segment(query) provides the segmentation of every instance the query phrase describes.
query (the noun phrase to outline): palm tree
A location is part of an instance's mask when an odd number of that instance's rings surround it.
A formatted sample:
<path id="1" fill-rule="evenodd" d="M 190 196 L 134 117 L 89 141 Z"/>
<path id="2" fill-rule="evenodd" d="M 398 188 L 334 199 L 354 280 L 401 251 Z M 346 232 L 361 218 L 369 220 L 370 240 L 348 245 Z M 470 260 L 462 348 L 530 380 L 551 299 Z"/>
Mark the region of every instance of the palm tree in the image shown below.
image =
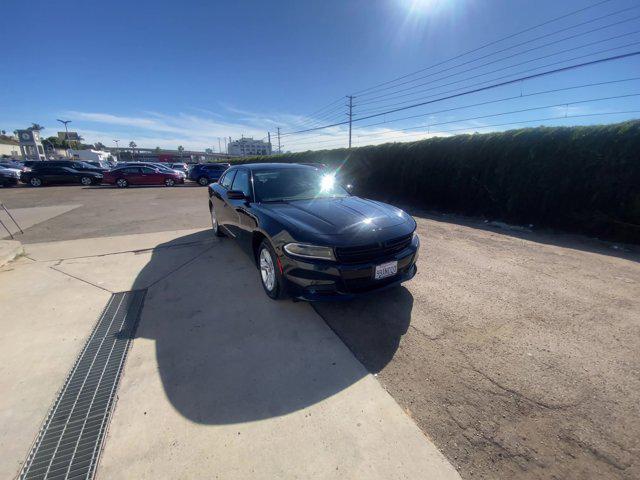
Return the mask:
<path id="1" fill-rule="evenodd" d="M 37 123 L 32 123 L 31 127 L 28 128 L 28 130 L 36 131 L 40 131 L 44 129 L 45 127 Z"/>
<path id="2" fill-rule="evenodd" d="M 177 149 L 179 153 L 181 158 L 182 158 L 184 150 L 184 148 L 181 144 Z"/>
<path id="3" fill-rule="evenodd" d="M 133 141 L 132 140 L 129 144 L 129 146 L 132 150 L 132 158 L 131 156 L 132 160 L 135 154 L 135 149 L 137 146 L 137 144 Z"/>

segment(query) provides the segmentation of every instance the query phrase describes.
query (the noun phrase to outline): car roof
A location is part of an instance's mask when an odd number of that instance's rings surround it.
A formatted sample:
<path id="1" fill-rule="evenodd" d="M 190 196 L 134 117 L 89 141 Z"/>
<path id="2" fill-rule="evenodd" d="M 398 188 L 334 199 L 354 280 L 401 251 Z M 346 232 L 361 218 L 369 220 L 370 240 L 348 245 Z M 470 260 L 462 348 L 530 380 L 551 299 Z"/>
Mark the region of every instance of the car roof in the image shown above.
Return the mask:
<path id="1" fill-rule="evenodd" d="M 248 164 L 237 165 L 233 167 L 242 167 L 247 168 L 253 171 L 265 170 L 294 168 L 301 169 L 316 168 L 309 165 L 300 164 L 296 163 L 252 163 Z"/>

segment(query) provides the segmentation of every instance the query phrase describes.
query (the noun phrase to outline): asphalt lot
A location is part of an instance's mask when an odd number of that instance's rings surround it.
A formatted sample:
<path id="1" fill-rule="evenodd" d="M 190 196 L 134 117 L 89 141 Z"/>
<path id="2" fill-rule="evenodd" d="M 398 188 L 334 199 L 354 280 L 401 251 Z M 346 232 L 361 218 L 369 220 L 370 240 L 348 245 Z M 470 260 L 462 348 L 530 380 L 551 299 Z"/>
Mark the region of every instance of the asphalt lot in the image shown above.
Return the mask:
<path id="1" fill-rule="evenodd" d="M 588 239 L 547 234 L 511 233 L 484 228 L 482 224 L 448 217 L 425 216 L 418 219 L 422 247 L 417 278 L 400 288 L 347 303 L 313 305 L 319 314 L 370 372 L 376 373 L 379 381 L 465 478 L 554 478 L 571 479 L 598 478 L 631 479 L 640 477 L 640 313 L 640 254 L 622 252 Z M 0 189 L 0 200 L 10 209 L 70 205 L 74 208 L 28 228 L 21 240 L 26 244 L 205 227 L 209 224 L 205 188 L 188 186 L 126 189 L 67 187 Z M 304 388 L 305 402 L 314 403 L 336 391 L 309 393 L 312 384 Z M 176 386 L 176 406 L 189 416 L 189 405 Z M 247 419 L 246 410 L 225 412 L 225 420 Z M 174 338 L 165 328 L 148 335 Z M 242 255 L 239 250 L 225 246 L 225 256 Z M 78 274 L 95 271 L 95 267 L 78 265 Z M 257 276 L 257 272 L 247 269 L 242 275 Z"/>

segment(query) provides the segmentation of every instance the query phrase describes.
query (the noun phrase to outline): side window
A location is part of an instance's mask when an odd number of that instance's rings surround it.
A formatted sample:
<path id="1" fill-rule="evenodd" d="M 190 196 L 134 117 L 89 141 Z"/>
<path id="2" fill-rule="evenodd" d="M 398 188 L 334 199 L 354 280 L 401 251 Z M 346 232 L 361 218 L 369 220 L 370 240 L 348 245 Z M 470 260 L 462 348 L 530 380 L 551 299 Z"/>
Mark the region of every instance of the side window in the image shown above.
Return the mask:
<path id="1" fill-rule="evenodd" d="M 139 168 L 135 167 L 128 167 L 121 170 L 126 174 L 135 174 L 139 173 Z"/>
<path id="2" fill-rule="evenodd" d="M 156 173 L 155 169 L 153 169 L 149 167 L 142 167 L 141 169 L 142 173 L 147 174 L 151 174 Z"/>
<path id="3" fill-rule="evenodd" d="M 247 170 L 242 169 L 237 171 L 237 173 L 233 182 L 232 190 L 237 190 L 241 191 L 249 198 L 250 196 L 249 173 Z"/>
<path id="4" fill-rule="evenodd" d="M 224 176 L 220 181 L 220 184 L 225 188 L 229 189 L 232 184 L 236 171 L 237 170 L 234 170 L 227 172 Z"/>

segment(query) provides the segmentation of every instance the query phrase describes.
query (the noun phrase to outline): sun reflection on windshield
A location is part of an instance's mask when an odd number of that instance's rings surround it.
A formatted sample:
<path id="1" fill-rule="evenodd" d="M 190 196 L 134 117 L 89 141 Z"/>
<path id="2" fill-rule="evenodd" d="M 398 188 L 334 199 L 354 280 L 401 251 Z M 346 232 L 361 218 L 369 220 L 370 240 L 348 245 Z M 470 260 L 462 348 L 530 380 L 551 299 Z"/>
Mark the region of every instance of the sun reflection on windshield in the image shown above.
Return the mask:
<path id="1" fill-rule="evenodd" d="M 326 174 L 322 176 L 321 181 L 321 192 L 325 192 L 333 190 L 335 183 L 335 175 L 333 174 Z"/>

